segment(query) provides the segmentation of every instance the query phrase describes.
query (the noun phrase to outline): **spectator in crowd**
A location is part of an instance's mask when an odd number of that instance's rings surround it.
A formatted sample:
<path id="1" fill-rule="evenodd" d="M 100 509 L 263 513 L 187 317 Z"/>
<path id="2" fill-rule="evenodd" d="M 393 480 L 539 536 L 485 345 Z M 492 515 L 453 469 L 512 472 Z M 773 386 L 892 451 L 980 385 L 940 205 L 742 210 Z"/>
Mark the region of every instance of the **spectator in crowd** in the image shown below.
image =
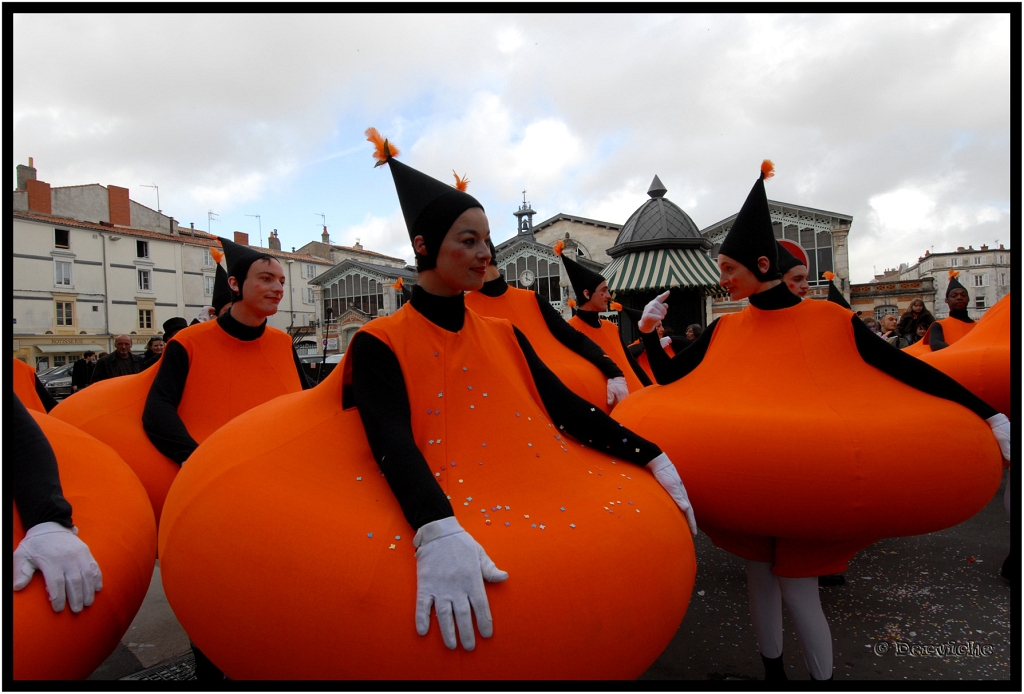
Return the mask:
<path id="1" fill-rule="evenodd" d="M 115 352 L 99 359 L 96 364 L 93 374 L 92 383 L 120 376 L 136 374 L 143 370 L 141 357 L 131 352 L 132 342 L 128 335 L 119 335 L 115 340 Z"/>
<path id="2" fill-rule="evenodd" d="M 916 298 L 911 303 L 907 311 L 903 313 L 899 320 L 897 328 L 898 332 L 912 342 L 917 341 L 911 338 L 918 337 L 916 333 L 918 325 L 922 322 L 929 324 L 934 321 L 934 316 L 926 309 L 922 299 Z"/>
<path id="3" fill-rule="evenodd" d="M 89 350 L 84 353 L 82 358 L 76 361 L 72 369 L 72 393 L 76 392 L 88 386 L 92 380 L 97 358 L 94 351 Z"/>
<path id="4" fill-rule="evenodd" d="M 163 336 L 153 336 L 149 340 L 145 351 L 142 358 L 142 371 L 157 362 L 161 355 L 165 345 Z"/>
<path id="5" fill-rule="evenodd" d="M 919 341 L 924 337 L 933 321 L 929 320 L 923 320 L 918 323 L 913 334 L 905 337 L 911 345 Z"/>
<path id="6" fill-rule="evenodd" d="M 888 340 L 898 334 L 897 331 L 898 319 L 896 315 L 892 314 L 884 314 L 879 321 L 879 336 L 887 340 Z"/>
<path id="7" fill-rule="evenodd" d="M 865 324 L 871 331 L 877 334 L 879 330 L 878 322 L 872 316 L 867 316 L 862 319 Z"/>

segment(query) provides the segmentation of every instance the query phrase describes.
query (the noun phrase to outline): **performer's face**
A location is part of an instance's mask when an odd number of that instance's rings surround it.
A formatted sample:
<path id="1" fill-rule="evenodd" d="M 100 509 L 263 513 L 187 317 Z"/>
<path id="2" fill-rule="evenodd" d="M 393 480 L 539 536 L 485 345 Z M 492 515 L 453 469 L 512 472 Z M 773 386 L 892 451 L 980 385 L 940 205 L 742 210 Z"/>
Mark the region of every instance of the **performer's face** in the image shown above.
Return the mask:
<path id="1" fill-rule="evenodd" d="M 589 310 L 602 312 L 608 310 L 609 303 L 611 300 L 611 294 L 609 290 L 607 281 L 602 281 L 594 291 L 592 296 L 580 307 L 585 310 Z"/>
<path id="2" fill-rule="evenodd" d="M 958 288 L 949 293 L 947 301 L 950 310 L 962 310 L 966 309 L 969 302 L 969 296 L 967 290 Z"/>
<path id="3" fill-rule="evenodd" d="M 739 300 L 748 297 L 757 292 L 761 283 L 753 273 L 741 263 L 723 254 L 718 255 L 718 264 L 720 272 L 720 285 L 728 291 L 731 300 Z"/>
<path id="4" fill-rule="evenodd" d="M 797 265 L 786 272 L 782 278 L 791 292 L 797 296 L 804 298 L 809 290 L 808 275 L 808 270 L 806 266 L 802 265 Z"/>
<path id="5" fill-rule="evenodd" d="M 276 260 L 269 260 L 261 259 L 253 263 L 248 270 L 245 281 L 242 287 L 243 295 L 241 301 L 254 315 L 266 317 L 273 315 L 277 312 L 279 304 L 283 297 L 285 282 L 285 276 L 281 264 Z M 235 280 L 232 276 L 229 280 L 229 285 Z M 231 288 L 236 291 L 235 287 Z"/>
<path id="6" fill-rule="evenodd" d="M 435 270 L 439 278 L 451 289 L 463 291 L 479 290 L 483 285 L 491 257 L 488 241 L 490 237 L 488 218 L 481 208 L 471 208 L 462 213 L 453 224 L 444 238 L 439 249 Z"/>

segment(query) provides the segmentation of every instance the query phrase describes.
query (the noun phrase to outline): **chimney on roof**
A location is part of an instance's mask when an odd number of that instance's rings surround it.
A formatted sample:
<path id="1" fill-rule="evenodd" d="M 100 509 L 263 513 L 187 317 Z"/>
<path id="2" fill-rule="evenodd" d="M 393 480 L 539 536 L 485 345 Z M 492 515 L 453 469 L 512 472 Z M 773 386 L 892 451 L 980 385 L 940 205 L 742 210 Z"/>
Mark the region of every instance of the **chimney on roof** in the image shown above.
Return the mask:
<path id="1" fill-rule="evenodd" d="M 989 247 L 988 246 L 983 244 L 980 248 L 981 251 L 987 251 Z"/>
<path id="2" fill-rule="evenodd" d="M 957 252 L 964 252 L 966 249 L 963 247 L 961 246 L 957 248 Z"/>
<path id="3" fill-rule="evenodd" d="M 277 229 L 274 229 L 271 233 L 268 240 L 268 245 L 270 249 L 274 250 L 281 251 L 281 244 L 277 233 Z"/>
<path id="4" fill-rule="evenodd" d="M 926 250 L 924 256 L 927 257 L 930 255 L 930 251 L 928 250 Z"/>
<path id="5" fill-rule="evenodd" d="M 322 238 L 322 242 L 326 244 L 330 244 L 329 234 L 328 233 L 327 227 L 325 224 L 323 227 Z"/>
<path id="6" fill-rule="evenodd" d="M 1003 244 L 999 244 L 999 248 L 1000 250 L 1004 250 L 1004 246 Z"/>
<path id="7" fill-rule="evenodd" d="M 126 226 L 131 226 L 131 222 L 129 196 L 129 189 L 118 186 L 111 185 L 107 186 L 108 193 L 109 221 L 115 225 Z"/>
<path id="8" fill-rule="evenodd" d="M 234 242 L 238 244 L 248 246 L 249 242 L 248 234 L 244 232 L 236 231 L 234 233 Z"/>
<path id="9" fill-rule="evenodd" d="M 190 228 L 193 232 L 194 230 L 194 222 L 190 222 Z"/>
<path id="10" fill-rule="evenodd" d="M 33 178 L 26 180 L 26 187 L 29 211 L 47 214 L 52 214 L 52 197 L 50 185 L 45 182 L 36 180 L 33 176 Z"/>
<path id="11" fill-rule="evenodd" d="M 30 156 L 28 166 L 22 165 L 17 165 L 17 190 L 26 191 L 27 180 L 36 180 L 36 176 L 37 172 L 33 165 L 33 158 Z"/>

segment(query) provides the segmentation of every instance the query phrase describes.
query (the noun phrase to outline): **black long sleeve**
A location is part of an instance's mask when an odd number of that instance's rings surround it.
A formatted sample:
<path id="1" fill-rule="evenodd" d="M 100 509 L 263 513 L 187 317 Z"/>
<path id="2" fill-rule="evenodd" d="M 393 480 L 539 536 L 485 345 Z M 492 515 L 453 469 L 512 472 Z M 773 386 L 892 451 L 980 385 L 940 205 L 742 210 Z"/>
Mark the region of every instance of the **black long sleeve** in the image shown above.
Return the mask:
<path id="1" fill-rule="evenodd" d="M 444 492 L 437 483 L 423 455 L 416 445 L 412 430 L 410 405 L 401 366 L 393 352 L 376 337 L 360 331 L 352 340 L 347 358 L 352 360 L 352 376 L 351 397 L 359 412 L 371 451 L 410 525 L 417 530 L 427 523 L 453 516 L 454 512 Z"/>
<path id="2" fill-rule="evenodd" d="M 536 299 L 547 328 L 558 341 L 572 351 L 586 359 L 597 367 L 607 379 L 622 377 L 623 373 L 611 358 L 592 340 L 582 333 L 571 326 L 551 305 L 547 299 L 536 293 Z"/>
<path id="3" fill-rule="evenodd" d="M 707 351 L 719 319 L 715 320 L 705 328 L 697 340 L 693 342 L 671 358 L 664 352 L 656 331 L 641 334 L 641 338 L 648 356 L 648 361 L 657 382 L 662 385 L 666 385 L 682 378 L 688 374 L 701 363 Z"/>
<path id="4" fill-rule="evenodd" d="M 57 404 L 56 400 L 50 394 L 46 389 L 37 376 L 35 376 L 35 387 L 36 393 L 40 399 L 47 413 L 49 413 Z"/>
<path id="5" fill-rule="evenodd" d="M 309 381 L 305 373 L 301 362 L 293 345 L 292 349 L 294 364 L 295 364 L 302 390 L 306 390 L 312 388 L 313 386 Z"/>
<path id="6" fill-rule="evenodd" d="M 56 522 L 68 528 L 72 527 L 72 508 L 62 492 L 57 463 L 53 450 L 39 426 L 17 396 L 12 393 L 13 403 L 13 414 L 9 431 L 12 441 L 12 462 L 11 481 L 14 500 L 25 531 L 42 522 Z"/>
<path id="7" fill-rule="evenodd" d="M 159 364 L 159 369 L 148 394 L 142 418 L 143 427 L 150 440 L 159 452 L 179 464 L 183 464 L 199 445 L 192 437 L 177 412 L 185 389 L 189 368 L 188 352 L 178 342 L 172 341 L 165 348 L 163 356 Z"/>
<path id="8" fill-rule="evenodd" d="M 615 421 L 605 413 L 567 388 L 537 355 L 526 337 L 517 327 L 514 331 L 544 405 L 554 424 L 582 443 L 620 459 L 642 466 L 647 464 L 662 452 L 657 445 L 639 436 Z"/>
<path id="9" fill-rule="evenodd" d="M 865 362 L 904 383 L 920 391 L 955 402 L 971 410 L 984 420 L 996 415 L 997 411 L 953 379 L 925 362 L 898 349 L 876 336 L 855 314 L 851 320 L 857 349 Z"/>
<path id="10" fill-rule="evenodd" d="M 944 339 L 944 331 L 941 324 L 935 321 L 930 327 L 928 334 L 928 343 L 930 348 L 933 352 L 942 350 L 949 346 Z"/>
<path id="11" fill-rule="evenodd" d="M 627 348 L 620 333 L 619 336 L 619 342 L 628 363 L 636 376 L 643 386 L 645 387 L 653 385 L 653 384 L 650 378 Z"/>

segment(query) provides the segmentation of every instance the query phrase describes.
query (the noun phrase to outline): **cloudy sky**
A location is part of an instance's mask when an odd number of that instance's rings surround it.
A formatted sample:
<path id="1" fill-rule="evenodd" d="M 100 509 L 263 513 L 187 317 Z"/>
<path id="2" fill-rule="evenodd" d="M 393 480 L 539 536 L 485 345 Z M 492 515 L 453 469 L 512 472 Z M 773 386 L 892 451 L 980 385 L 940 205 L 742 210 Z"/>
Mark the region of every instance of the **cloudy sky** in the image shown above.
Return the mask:
<path id="1" fill-rule="evenodd" d="M 253 243 L 266 236 L 276 227 L 286 249 L 320 237 L 323 212 L 333 241 L 412 258 L 388 169 L 375 168 L 363 131 L 372 124 L 398 145 L 404 162 L 448 182 L 453 168 L 471 179 L 469 190 L 486 206 L 496 241 L 512 236 L 523 189 L 541 221 L 560 212 L 620 223 L 643 202 L 653 175 L 659 175 L 673 200 L 703 229 L 738 211 L 765 157 L 775 160 L 777 176 L 767 183 L 769 198 L 854 216 L 849 257 L 854 283 L 923 254 L 1010 240 L 1010 23 L 1008 15 L 483 15 L 22 15 L 14 16 L 14 147 L 10 171 L 33 156 L 39 178 L 55 186 L 96 183 L 126 186 L 134 199 L 156 208 L 156 183 L 162 211 L 206 230 L 210 210 L 220 215 L 209 226 L 214 233 L 249 232 Z"/>

